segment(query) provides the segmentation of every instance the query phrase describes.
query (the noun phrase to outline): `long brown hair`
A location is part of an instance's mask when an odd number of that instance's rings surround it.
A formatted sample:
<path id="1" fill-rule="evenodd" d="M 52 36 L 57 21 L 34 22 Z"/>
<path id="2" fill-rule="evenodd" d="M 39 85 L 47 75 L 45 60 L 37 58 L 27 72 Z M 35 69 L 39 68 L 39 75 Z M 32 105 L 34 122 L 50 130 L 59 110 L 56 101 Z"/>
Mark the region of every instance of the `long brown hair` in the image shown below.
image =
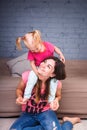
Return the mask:
<path id="1" fill-rule="evenodd" d="M 36 89 L 36 101 L 37 103 L 40 99 L 41 95 L 41 90 L 42 82 L 39 78 L 35 87 Z M 48 100 L 48 97 L 50 93 L 50 79 L 48 79 L 45 83 L 46 87 L 45 88 L 45 100 Z"/>

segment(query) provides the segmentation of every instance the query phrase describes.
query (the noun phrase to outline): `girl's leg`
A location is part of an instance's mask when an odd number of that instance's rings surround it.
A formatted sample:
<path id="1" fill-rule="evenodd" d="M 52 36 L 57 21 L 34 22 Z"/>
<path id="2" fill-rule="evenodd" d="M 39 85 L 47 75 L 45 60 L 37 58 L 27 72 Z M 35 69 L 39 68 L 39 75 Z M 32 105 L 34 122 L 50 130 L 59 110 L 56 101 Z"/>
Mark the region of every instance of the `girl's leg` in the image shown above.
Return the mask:
<path id="1" fill-rule="evenodd" d="M 48 101 L 51 102 L 55 99 L 55 96 L 58 84 L 58 79 L 57 81 L 54 77 L 52 80 L 51 78 L 50 85 L 50 93 Z"/>
<path id="2" fill-rule="evenodd" d="M 27 113 L 22 113 L 22 114 L 13 124 L 10 128 L 10 130 L 22 130 L 26 127 L 30 127 L 35 126 L 39 123 L 35 121 L 32 117 L 32 116 Z M 29 130 L 29 129 L 28 128 L 28 130 Z M 30 128 L 30 130 L 31 130 L 31 129 Z"/>

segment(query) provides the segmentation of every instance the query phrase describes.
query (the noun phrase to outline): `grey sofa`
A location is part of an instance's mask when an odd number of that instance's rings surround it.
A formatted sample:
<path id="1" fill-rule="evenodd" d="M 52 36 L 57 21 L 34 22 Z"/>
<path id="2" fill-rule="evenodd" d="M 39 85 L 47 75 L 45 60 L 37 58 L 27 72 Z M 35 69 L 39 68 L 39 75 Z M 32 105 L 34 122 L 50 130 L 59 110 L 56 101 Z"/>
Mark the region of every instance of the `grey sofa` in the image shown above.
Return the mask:
<path id="1" fill-rule="evenodd" d="M 67 77 L 63 82 L 62 80 L 63 85 L 62 94 L 62 99 L 60 102 L 60 107 L 58 111 L 57 112 L 58 117 L 69 116 L 77 116 L 77 115 L 82 118 L 87 118 L 87 60 L 66 60 L 66 67 Z M 6 63 L 8 63 L 9 59 L 3 58 L 4 59 L 0 59 L 0 117 L 12 117 L 19 116 L 21 111 L 21 107 L 17 105 L 16 105 L 15 101 L 16 97 L 16 95 L 15 91 L 20 78 L 18 75 L 18 77 L 12 76 L 11 70 L 8 67 Z M 22 62 L 24 61 L 19 60 Z M 22 71 L 24 71 L 23 69 Z"/>

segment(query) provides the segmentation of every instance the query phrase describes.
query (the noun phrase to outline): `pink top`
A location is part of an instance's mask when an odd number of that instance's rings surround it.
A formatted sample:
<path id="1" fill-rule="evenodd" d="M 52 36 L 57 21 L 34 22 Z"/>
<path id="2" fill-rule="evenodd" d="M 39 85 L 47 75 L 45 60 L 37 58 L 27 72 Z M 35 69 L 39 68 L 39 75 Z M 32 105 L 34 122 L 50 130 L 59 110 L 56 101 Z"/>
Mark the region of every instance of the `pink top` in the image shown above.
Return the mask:
<path id="1" fill-rule="evenodd" d="M 24 73 L 22 73 L 22 78 L 25 84 L 27 83 L 28 80 L 28 76 L 29 76 L 30 71 L 25 71 Z M 40 109 L 42 109 L 42 111 L 46 111 L 46 110 L 50 109 L 50 105 L 47 103 L 47 105 L 43 108 L 43 105 L 40 108 L 38 108 L 38 105 L 37 105 L 38 110 L 37 110 L 37 112 L 40 111 Z M 28 108 L 28 112 L 30 112 L 30 110 L 32 110 L 32 105 L 35 110 L 34 106 L 31 103 L 33 102 L 31 102 L 32 100 L 31 99 L 33 99 L 33 96 L 32 95 L 29 101 L 28 104 L 30 106 L 30 108 Z M 26 110 L 26 104 L 24 104 L 22 105 L 22 111 L 25 111 Z M 43 89 L 41 93 L 43 94 Z M 26 87 L 26 85 L 25 86 Z M 40 102 L 41 103 L 41 101 Z M 43 108 L 43 109 L 42 108 Z"/>
<path id="2" fill-rule="evenodd" d="M 46 99 L 45 100 L 46 95 L 44 90 L 43 92 L 41 89 L 40 96 L 40 100 L 37 104 L 35 101 L 36 93 L 35 94 L 36 90 L 35 88 L 34 88 L 31 95 L 30 99 L 28 100 L 27 107 L 27 112 L 32 113 L 39 113 L 47 110 L 50 109 L 50 105 Z"/>
<path id="3" fill-rule="evenodd" d="M 46 58 L 50 56 L 53 56 L 54 50 L 54 45 L 50 44 L 52 43 L 47 42 L 43 42 L 44 45 L 46 49 L 44 52 L 39 52 L 37 53 L 29 51 L 28 54 L 28 55 L 27 59 L 31 61 L 34 60 L 35 61 L 35 65 L 38 66 L 39 66 L 42 61 Z"/>
<path id="4" fill-rule="evenodd" d="M 26 71 L 22 74 L 22 78 L 25 84 L 27 83 L 28 78 L 30 71 Z M 43 105 L 40 108 L 38 108 L 38 106 L 39 104 L 37 104 L 37 108 L 39 109 L 37 110 L 37 112 L 40 111 L 41 108 L 41 111 L 45 111 L 47 110 L 50 109 L 50 106 L 49 103 L 46 103 L 46 105 L 44 106 L 44 108 L 43 108 Z M 28 109 L 28 112 L 32 110 L 32 104 L 31 104 L 31 99 L 34 99 L 32 98 L 32 95 L 29 102 L 28 102 L 28 104 L 31 107 Z M 26 104 L 24 104 L 22 105 L 22 111 L 25 111 L 26 108 Z M 60 81 L 58 82 L 58 87 L 60 87 Z M 42 105 L 44 100 L 39 102 L 40 103 L 42 102 Z M 43 90 L 41 93 L 44 94 Z M 26 85 L 25 85 L 26 86 Z M 43 109 L 42 108 L 43 108 Z"/>

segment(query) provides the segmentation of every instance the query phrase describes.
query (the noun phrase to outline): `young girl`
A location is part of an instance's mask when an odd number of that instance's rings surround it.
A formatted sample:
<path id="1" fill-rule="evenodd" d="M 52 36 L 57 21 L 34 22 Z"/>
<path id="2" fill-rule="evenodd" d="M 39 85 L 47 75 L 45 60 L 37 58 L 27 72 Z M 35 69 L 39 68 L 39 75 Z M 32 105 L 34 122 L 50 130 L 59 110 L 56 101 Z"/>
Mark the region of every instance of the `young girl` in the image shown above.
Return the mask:
<path id="1" fill-rule="evenodd" d="M 30 62 L 31 66 L 33 70 L 33 71 L 30 72 L 30 76 L 29 76 L 27 84 L 24 95 L 24 102 L 25 102 L 30 98 L 32 89 L 34 88 L 32 87 L 36 84 L 38 77 L 38 66 L 40 65 L 41 61 L 42 61 L 46 58 L 50 56 L 53 56 L 54 54 L 54 52 L 60 56 L 60 60 L 63 61 L 64 64 L 65 60 L 65 59 L 62 53 L 59 48 L 58 48 L 52 44 L 48 42 L 42 41 L 41 36 L 41 34 L 39 30 L 34 30 L 36 31 L 30 32 L 26 34 L 22 37 L 18 37 L 16 41 L 17 48 L 20 49 L 22 48 L 20 42 L 21 44 L 21 41 L 22 39 L 25 45 L 29 50 L 28 55 L 28 59 Z M 53 100 L 55 97 L 56 88 L 58 83 L 58 80 L 54 79 L 52 79 L 50 83 L 51 84 L 50 91 L 49 102 L 53 101 Z"/>

